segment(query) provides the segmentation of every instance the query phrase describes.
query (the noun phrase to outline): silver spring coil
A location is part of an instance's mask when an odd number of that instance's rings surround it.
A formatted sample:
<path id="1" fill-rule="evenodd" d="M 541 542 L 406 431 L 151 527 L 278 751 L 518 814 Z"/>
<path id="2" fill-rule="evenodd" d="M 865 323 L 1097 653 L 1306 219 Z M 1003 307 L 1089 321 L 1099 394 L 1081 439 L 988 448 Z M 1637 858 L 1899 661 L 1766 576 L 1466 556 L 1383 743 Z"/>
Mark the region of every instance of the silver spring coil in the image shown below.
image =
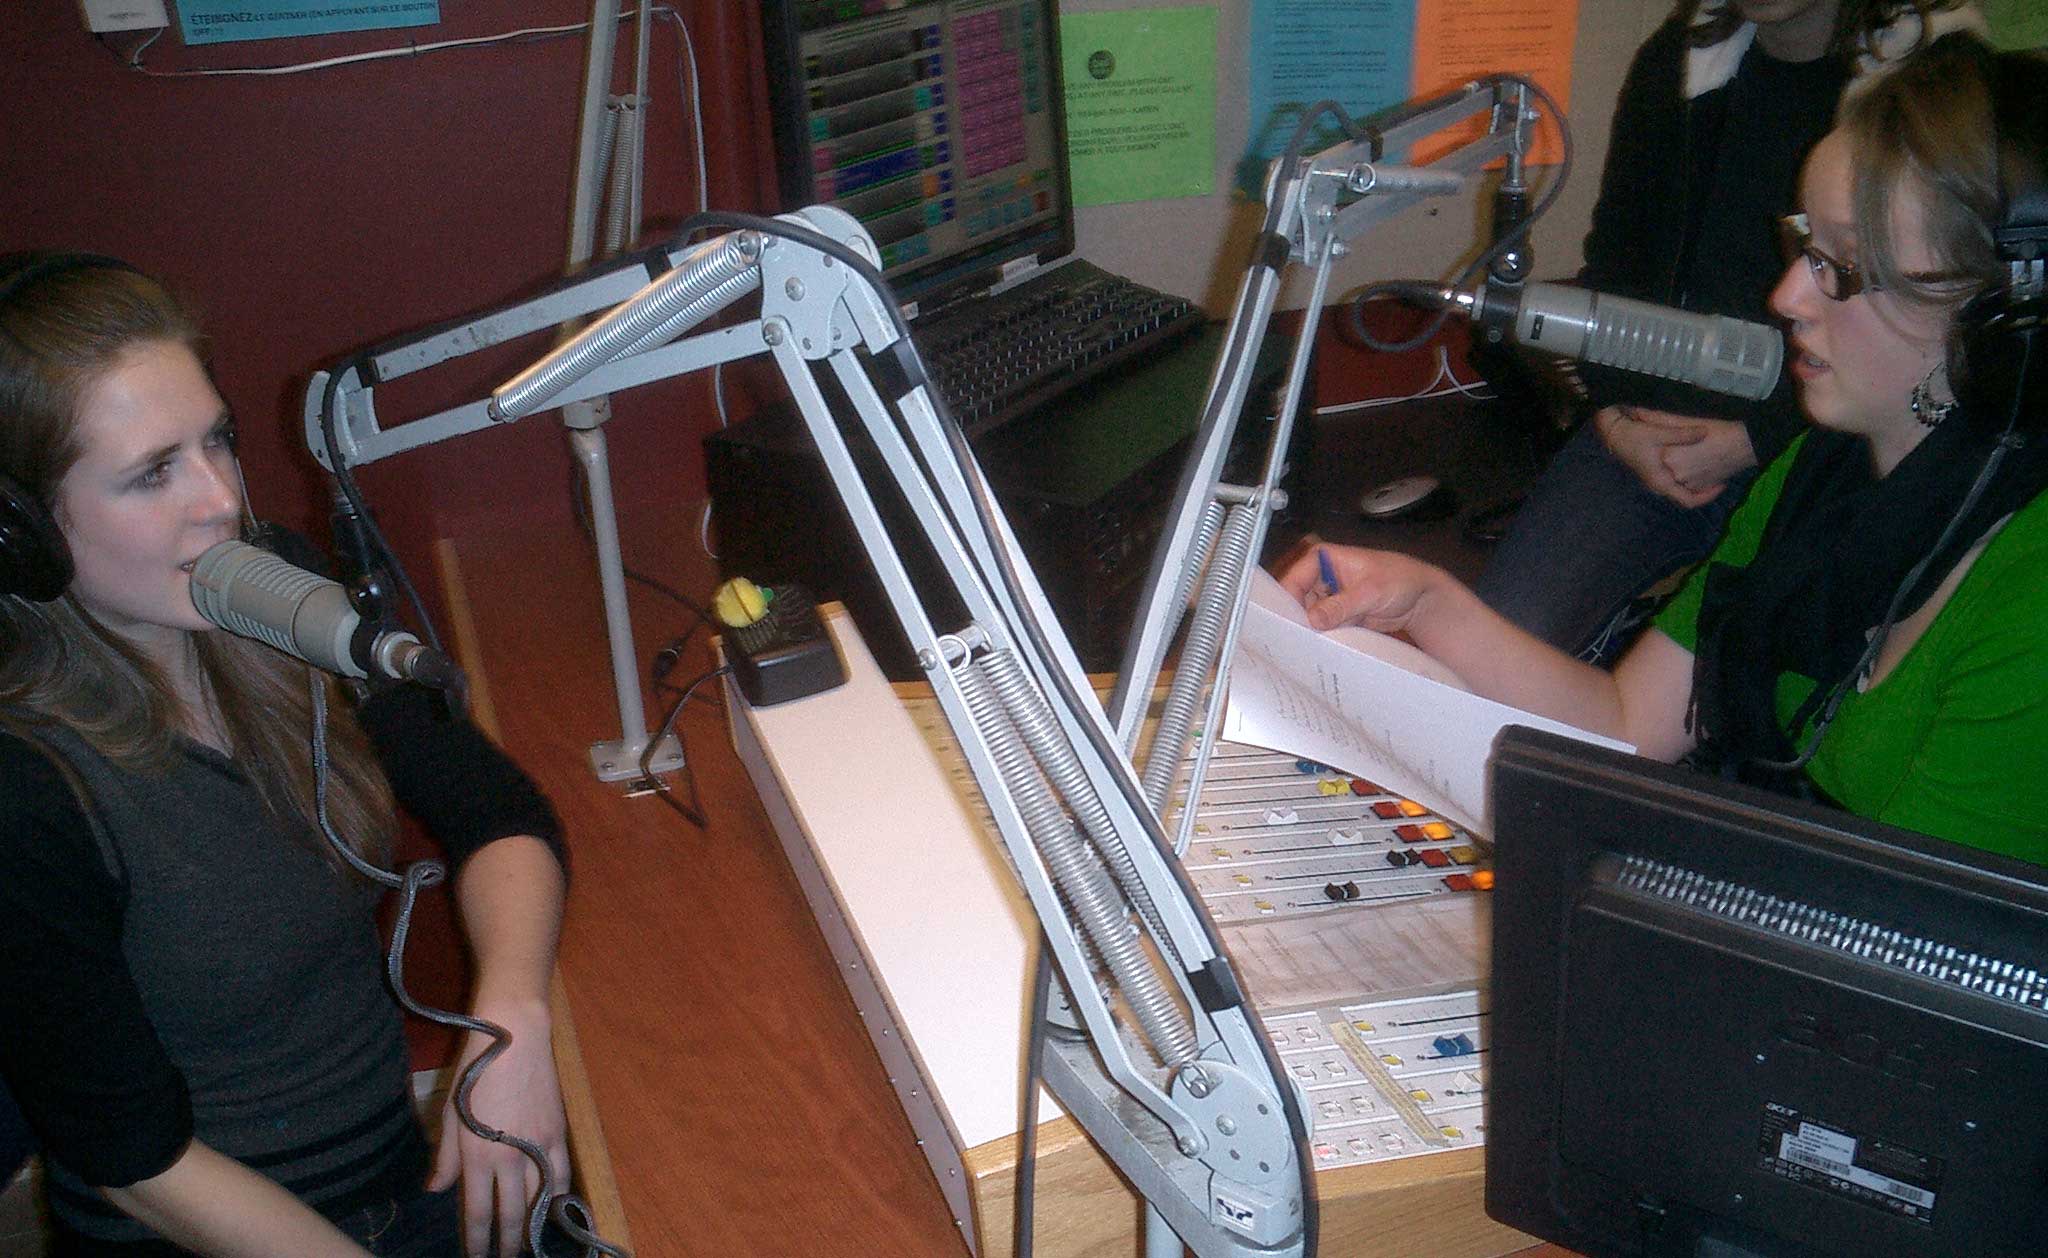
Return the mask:
<path id="1" fill-rule="evenodd" d="M 955 672 L 968 703 L 1015 800 L 1032 841 L 1074 917 L 1082 937 L 1092 945 L 1124 995 L 1155 1056 L 1171 1069 L 1194 1059 L 1198 1046 L 1183 1014 L 1165 997 L 1164 986 L 1127 920 L 1122 899 L 1110 875 L 1068 818 L 1009 719 L 980 662 L 972 662 Z M 979 714 L 987 703 L 997 706 L 986 727 Z"/>
<path id="2" fill-rule="evenodd" d="M 656 348 L 758 288 L 760 284 L 760 274 L 757 268 L 750 267 L 709 291 L 700 299 L 667 320 L 621 352 L 617 357 L 627 357 Z"/>
<path id="3" fill-rule="evenodd" d="M 609 257 L 618 253 L 628 241 L 634 154 L 639 150 L 633 139 L 640 120 L 640 110 L 630 102 L 613 102 L 606 114 L 606 127 L 614 133 L 610 151 L 601 155 L 599 170 L 607 170 L 606 214 L 602 235 L 602 256 Z"/>
<path id="4" fill-rule="evenodd" d="M 618 120 L 619 106 L 615 101 L 607 109 L 600 122 L 597 152 L 593 169 L 599 173 L 611 170 L 613 148 L 617 141 L 619 126 Z"/>
<path id="5" fill-rule="evenodd" d="M 1167 696 L 1163 704 L 1141 780 L 1148 802 L 1163 816 L 1181 762 L 1184 745 L 1219 656 L 1227 620 L 1232 607 L 1232 584 L 1248 560 L 1258 512 L 1248 503 L 1229 508 L 1228 517 L 1206 569 L 1200 594 Z"/>
<path id="6" fill-rule="evenodd" d="M 1033 685 L 1013 653 L 1004 651 L 991 653 L 982 664 L 1015 727 L 1035 754 L 1038 764 L 1060 794 L 1164 952 L 1181 970 L 1186 968 L 1130 856 L 1078 755 L 1061 733 L 1057 719 L 1038 689 Z"/>
<path id="7" fill-rule="evenodd" d="M 1172 605 L 1177 616 L 1185 616 L 1191 588 L 1202 570 L 1202 562 L 1210 554 L 1225 517 L 1225 508 L 1219 503 L 1212 500 L 1203 507 L 1189 554 L 1190 562 L 1184 563 L 1178 576 Z"/>
<path id="8" fill-rule="evenodd" d="M 998 773 L 1023 806 L 1023 790 L 1019 784 L 1035 780 L 1038 771 L 994 689 L 982 672 L 964 664 L 953 666 L 952 671 L 968 708 L 970 718 L 995 762 Z M 1100 958 L 1089 936 L 1082 934 L 1080 943 L 1091 967 L 1101 968 Z M 1005 848 L 1003 854 L 1015 870 L 1017 858 Z M 1029 813 L 1025 817 L 1027 826 L 1033 824 Z"/>
<path id="9" fill-rule="evenodd" d="M 732 300 L 713 301 L 715 295 L 728 292 L 735 277 L 748 279 L 732 296 L 758 287 L 759 277 L 755 263 L 761 248 L 760 234 L 742 231 L 721 236 L 695 249 L 680 266 L 668 272 L 626 303 L 582 331 L 561 349 L 493 392 L 490 409 L 494 419 L 518 419 L 544 408 L 562 390 L 638 341 L 651 330 L 674 319 L 705 319 Z"/>

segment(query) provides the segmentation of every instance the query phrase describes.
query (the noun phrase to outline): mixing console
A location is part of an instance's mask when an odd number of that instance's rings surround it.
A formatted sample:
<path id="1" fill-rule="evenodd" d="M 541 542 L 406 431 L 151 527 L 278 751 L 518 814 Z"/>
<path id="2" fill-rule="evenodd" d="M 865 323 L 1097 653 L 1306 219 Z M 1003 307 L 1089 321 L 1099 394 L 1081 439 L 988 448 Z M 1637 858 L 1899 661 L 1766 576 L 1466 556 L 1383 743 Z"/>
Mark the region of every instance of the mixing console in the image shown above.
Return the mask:
<path id="1" fill-rule="evenodd" d="M 1212 752 L 1185 866 L 1226 941 L 1236 928 L 1289 919 L 1360 913 L 1431 897 L 1478 893 L 1491 886 L 1485 843 L 1397 792 L 1283 752 L 1222 741 Z M 1467 979 L 1432 994 L 1288 1009 L 1269 1008 L 1251 993 L 1285 1067 L 1306 1091 L 1318 1171 L 1482 1144 L 1486 999 Z M 963 797 L 993 836 L 993 825 L 936 702 L 925 700 L 906 705 Z M 1185 768 L 1178 791 L 1185 799 Z"/>
<path id="2" fill-rule="evenodd" d="M 1392 790 L 1280 752 L 1223 742 L 1211 759 L 1185 864 L 1218 925 L 1477 890 L 1488 884 L 1480 845 L 1469 834 Z"/>
<path id="3" fill-rule="evenodd" d="M 1467 990 L 1420 998 L 1380 1001 L 1334 1008 L 1262 1015 L 1284 1065 L 1306 1091 L 1313 1130 L 1312 1151 L 1318 1170 L 1481 1144 L 1485 1127 L 1482 1110 L 1485 1011 L 1480 993 Z"/>

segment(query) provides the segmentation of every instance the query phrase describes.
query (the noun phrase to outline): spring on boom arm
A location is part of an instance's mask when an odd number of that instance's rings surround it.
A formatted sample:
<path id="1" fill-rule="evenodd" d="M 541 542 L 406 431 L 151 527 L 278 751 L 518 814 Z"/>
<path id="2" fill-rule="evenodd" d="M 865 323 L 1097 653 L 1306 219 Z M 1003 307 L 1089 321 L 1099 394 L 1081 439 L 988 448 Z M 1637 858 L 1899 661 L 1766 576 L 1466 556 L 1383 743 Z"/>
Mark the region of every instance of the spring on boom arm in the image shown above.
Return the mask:
<path id="1" fill-rule="evenodd" d="M 763 243 L 758 232 L 734 232 L 701 245 L 683 264 L 670 271 L 618 309 L 626 314 L 605 317 L 584 330 L 571 342 L 569 352 L 550 357 L 493 392 L 489 408 L 494 419 L 518 419 L 544 408 L 551 399 L 595 368 L 651 341 L 650 334 L 695 325 L 761 284 L 757 261 Z"/>
<path id="2" fill-rule="evenodd" d="M 1258 519 L 1258 508 L 1248 503 L 1231 507 L 1204 574 L 1202 588 L 1157 725 L 1141 780 L 1145 793 L 1155 812 L 1163 816 L 1192 722 L 1203 701 L 1203 691 L 1214 674 L 1233 603 L 1236 575 L 1245 569 Z"/>
<path id="3" fill-rule="evenodd" d="M 1123 898 L 1104 861 L 1129 863 L 1071 748 L 1067 747 L 1051 710 L 1009 651 L 997 651 L 962 663 L 954 672 L 970 712 L 1018 808 L 1034 844 L 1077 923 L 1081 937 L 1105 963 L 1159 1060 L 1171 1070 L 1195 1060 L 1200 1050 L 1192 1026 L 1127 922 Z M 1046 777 L 1073 791 L 1065 797 L 1097 841 L 1092 845 L 1083 838 Z M 1148 898 L 1137 901 L 1163 947 L 1170 947 Z M 1055 750 L 1049 770 L 1036 752 L 1041 747 Z M 1134 870 L 1127 885 L 1138 885 Z"/>

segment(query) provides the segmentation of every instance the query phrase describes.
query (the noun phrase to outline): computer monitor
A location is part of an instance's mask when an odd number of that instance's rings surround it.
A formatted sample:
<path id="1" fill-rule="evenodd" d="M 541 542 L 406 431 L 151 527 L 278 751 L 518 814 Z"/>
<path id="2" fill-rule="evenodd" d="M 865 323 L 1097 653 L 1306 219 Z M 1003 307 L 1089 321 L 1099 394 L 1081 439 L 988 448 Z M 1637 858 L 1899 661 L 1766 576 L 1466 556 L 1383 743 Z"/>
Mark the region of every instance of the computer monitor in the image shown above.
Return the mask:
<path id="1" fill-rule="evenodd" d="M 961 293 L 991 287 L 1009 268 L 1053 260 L 1074 250 L 1055 0 L 763 0 L 764 38 L 783 208 L 831 203 L 861 220 L 882 251 L 883 273 L 900 299 L 931 308 Z"/>
<path id="2" fill-rule="evenodd" d="M 1677 1254 L 1705 1258 L 1987 1258 L 2048 1253 L 2048 880 L 2040 868 L 1560 738 L 1514 728 L 1497 747 L 1492 782 L 1497 848 L 1486 1131 L 1486 1208 L 1496 1219 L 1595 1258 Z"/>

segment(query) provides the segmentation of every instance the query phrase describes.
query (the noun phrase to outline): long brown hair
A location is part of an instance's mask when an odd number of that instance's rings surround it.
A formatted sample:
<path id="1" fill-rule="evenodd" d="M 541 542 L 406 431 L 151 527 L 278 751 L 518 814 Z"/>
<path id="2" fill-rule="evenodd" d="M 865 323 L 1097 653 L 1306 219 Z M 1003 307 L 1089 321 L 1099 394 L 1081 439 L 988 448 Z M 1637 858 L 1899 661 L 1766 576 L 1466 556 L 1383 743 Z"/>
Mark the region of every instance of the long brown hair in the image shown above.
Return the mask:
<path id="1" fill-rule="evenodd" d="M 1910 11 L 1918 17 L 1924 43 L 1928 17 L 1933 13 L 1958 7 L 1960 0 L 1841 0 L 1828 52 L 1833 55 L 1852 56 L 1874 46 L 1875 35 Z M 1708 47 L 1728 39 L 1745 23 L 1732 0 L 1679 0 L 1678 13 L 1688 25 L 1688 42 L 1695 47 Z"/>
<path id="2" fill-rule="evenodd" d="M 156 281 L 111 260 L 53 267 L 41 266 L 48 254 L 0 259 L 19 280 L 0 302 L 0 470 L 47 508 L 63 478 L 80 456 L 79 407 L 90 388 L 130 347 L 153 342 L 181 345 L 203 359 L 205 342 L 189 310 Z M 15 723 L 63 725 L 115 764 L 132 771 L 161 772 L 176 751 L 183 706 L 159 666 L 105 626 L 68 591 L 47 604 L 0 594 L 0 712 Z M 344 869 L 317 829 L 310 747 L 313 685 L 327 687 L 330 709 L 342 702 L 334 681 L 266 645 L 217 630 L 193 634 L 200 671 L 217 705 L 233 755 L 274 815 Z M 327 810 L 337 829 L 361 855 L 380 860 L 389 855 L 394 827 L 391 793 L 360 728 L 347 719 L 328 722 L 331 771 Z"/>

